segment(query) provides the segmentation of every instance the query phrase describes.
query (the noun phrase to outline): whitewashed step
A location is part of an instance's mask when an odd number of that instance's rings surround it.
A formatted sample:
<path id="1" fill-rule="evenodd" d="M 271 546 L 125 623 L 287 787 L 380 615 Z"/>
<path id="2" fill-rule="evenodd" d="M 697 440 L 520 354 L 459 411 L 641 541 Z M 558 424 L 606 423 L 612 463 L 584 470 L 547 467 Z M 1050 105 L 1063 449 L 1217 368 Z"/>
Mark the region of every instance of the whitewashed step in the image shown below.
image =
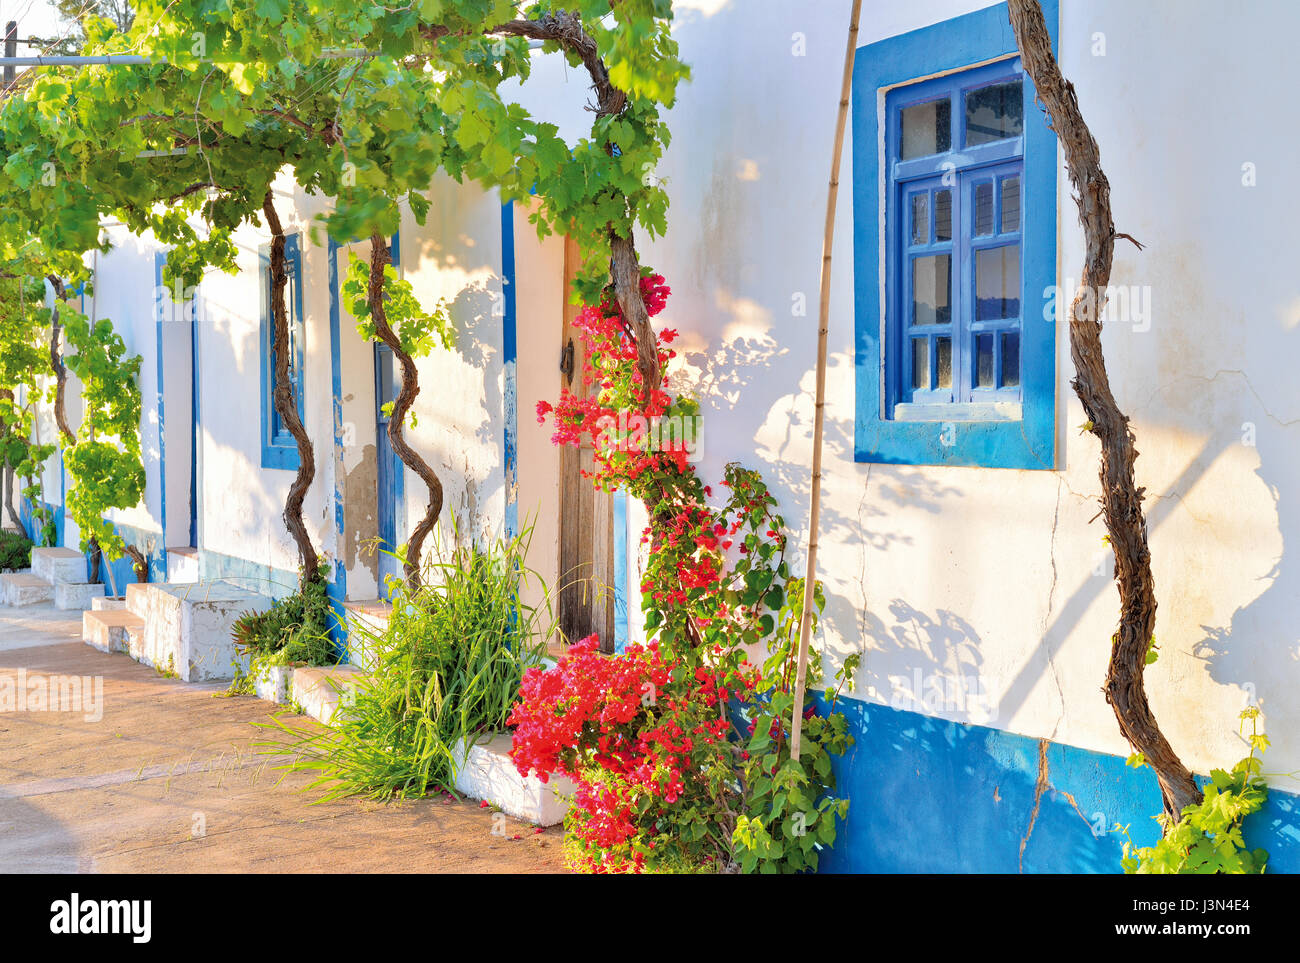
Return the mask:
<path id="1" fill-rule="evenodd" d="M 191 547 L 185 546 L 171 547 L 166 550 L 167 572 L 167 583 L 172 584 L 191 584 L 199 581 L 199 566 L 198 549 Z"/>
<path id="2" fill-rule="evenodd" d="M 85 555 L 75 549 L 60 547 L 34 547 L 32 551 L 32 573 L 51 583 L 59 583 L 84 584 L 88 581 Z"/>
<path id="3" fill-rule="evenodd" d="M 509 755 L 512 740 L 509 733 L 478 736 L 466 753 L 464 739 L 456 746 L 457 773 L 455 779 L 456 791 L 471 798 L 487 801 L 512 817 L 543 826 L 555 825 L 563 821 L 576 790 L 571 780 L 562 776 L 552 776 L 545 784 L 535 775 L 521 776 Z"/>
<path id="4" fill-rule="evenodd" d="M 253 672 L 253 684 L 255 693 L 259 698 L 280 705 L 290 705 L 293 700 L 293 675 L 296 667 L 288 665 L 260 666 Z"/>
<path id="5" fill-rule="evenodd" d="M 139 617 L 123 610 L 91 610 L 83 613 L 83 642 L 107 653 L 130 652 L 130 634 L 142 634 L 144 623 Z"/>
<path id="6" fill-rule="evenodd" d="M 0 574 L 0 602 L 8 606 L 26 606 L 51 601 L 54 595 L 54 586 L 48 581 L 30 572 L 11 572 Z"/>
<path id="7" fill-rule="evenodd" d="M 92 603 L 95 599 L 104 597 L 105 587 L 101 584 L 57 582 L 54 585 L 54 600 L 56 609 L 69 610 L 84 610 L 92 607 Z"/>
<path id="8" fill-rule="evenodd" d="M 346 706 L 351 705 L 358 686 L 368 676 L 353 664 L 324 667 L 295 667 L 292 674 L 292 701 L 302 708 L 304 713 L 327 725 L 331 724 L 341 705 Z"/>
<path id="9" fill-rule="evenodd" d="M 145 621 L 142 639 L 132 641 L 131 655 L 135 658 L 162 671 L 173 672 L 182 680 L 190 682 L 227 681 L 233 678 L 235 661 L 242 661 L 232 637 L 233 623 L 247 611 L 262 612 L 271 606 L 271 600 L 223 581 L 208 581 L 185 584 L 159 583 L 134 583 L 127 586 L 125 609 Z"/>
<path id="10" fill-rule="evenodd" d="M 392 610 L 391 603 L 378 600 L 364 601 L 349 601 L 344 603 L 347 633 L 346 653 L 348 662 L 368 672 L 374 671 L 376 658 L 375 645 L 376 638 L 384 635 L 387 629 Z"/>
<path id="11" fill-rule="evenodd" d="M 126 604 L 124 597 L 93 597 L 91 600 L 91 609 L 95 611 L 114 611 L 125 610 Z"/>

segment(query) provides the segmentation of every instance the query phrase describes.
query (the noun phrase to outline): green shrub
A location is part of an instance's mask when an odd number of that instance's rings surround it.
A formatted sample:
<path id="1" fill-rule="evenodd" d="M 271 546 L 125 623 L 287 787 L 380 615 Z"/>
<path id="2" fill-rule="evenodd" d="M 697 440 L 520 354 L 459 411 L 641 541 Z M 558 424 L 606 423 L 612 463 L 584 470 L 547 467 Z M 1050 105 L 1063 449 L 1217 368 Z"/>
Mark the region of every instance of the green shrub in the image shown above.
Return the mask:
<path id="1" fill-rule="evenodd" d="M 13 571 L 28 568 L 31 564 L 31 551 L 34 543 L 22 533 L 5 530 L 0 530 L 0 571 Z"/>
<path id="2" fill-rule="evenodd" d="M 1258 728 L 1259 709 L 1252 706 L 1241 713 L 1242 720 L 1251 722 L 1252 732 L 1247 738 L 1250 752 L 1228 772 L 1213 769 L 1202 802 L 1185 807 L 1178 822 L 1171 827 L 1163 814 L 1157 817 L 1165 833 L 1153 847 L 1136 847 L 1130 839 L 1124 844 L 1122 866 L 1126 874 L 1263 874 L 1269 857 L 1266 850 L 1247 848 L 1242 833 L 1242 823 L 1246 817 L 1261 810 L 1267 799 L 1267 787 L 1261 775 L 1261 762 L 1256 753 L 1268 749 L 1269 739 Z M 1129 761 L 1143 764 L 1139 755 Z M 1128 827 L 1117 827 L 1126 837 Z"/>
<path id="3" fill-rule="evenodd" d="M 366 640 L 374 655 L 374 671 L 359 684 L 350 705 L 341 706 L 332 730 L 306 735 L 279 722 L 279 734 L 288 741 L 266 744 L 274 752 L 292 751 L 298 757 L 288 768 L 315 772 L 318 778 L 308 787 L 325 789 L 325 799 L 358 793 L 372 798 L 417 797 L 454 785 L 457 743 L 464 737 L 503 729 L 526 669 L 540 663 L 555 625 L 546 588 L 525 563 L 530 529 L 510 539 L 498 538 L 483 546 L 435 545 L 424 568 L 424 586 L 412 592 L 399 584 L 385 633 Z M 544 602 L 539 608 L 526 605 L 520 594 L 531 579 L 537 579 Z"/>
<path id="4" fill-rule="evenodd" d="M 327 595 L 326 584 L 323 577 L 309 583 L 294 594 L 275 601 L 270 608 L 262 612 L 246 612 L 237 619 L 232 630 L 234 641 L 248 665 L 246 673 L 242 662 L 235 662 L 235 679 L 231 687 L 232 694 L 249 694 L 253 691 L 252 680 L 258 667 L 295 664 L 328 665 L 338 662 L 329 632 L 332 615 Z"/>

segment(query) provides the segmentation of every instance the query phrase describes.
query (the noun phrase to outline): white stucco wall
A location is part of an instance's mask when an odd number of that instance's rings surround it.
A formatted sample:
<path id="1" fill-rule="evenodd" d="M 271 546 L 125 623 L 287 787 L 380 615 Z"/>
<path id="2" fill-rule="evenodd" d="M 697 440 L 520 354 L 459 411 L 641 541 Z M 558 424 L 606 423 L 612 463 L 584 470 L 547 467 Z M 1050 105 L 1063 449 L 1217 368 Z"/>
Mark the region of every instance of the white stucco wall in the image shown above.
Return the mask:
<path id="1" fill-rule="evenodd" d="M 501 205 L 498 195 L 439 175 L 429 189 L 431 208 L 424 226 L 417 225 L 408 211 L 402 222 L 402 273 L 426 311 L 446 301 L 455 329 L 455 348 L 448 352 L 439 347 L 418 362 L 421 390 L 413 406 L 414 426 L 408 420 L 407 437 L 439 476 L 444 490 L 444 508 L 438 524 L 446 531 L 454 516 L 463 536 L 499 533 L 505 510 L 504 465 L 504 386 Z M 428 500 L 427 489 L 413 470 L 406 469 L 404 481 L 407 531 L 423 516 Z"/>
<path id="2" fill-rule="evenodd" d="M 1148 247 L 1117 246 L 1114 284 L 1150 289 L 1150 319 L 1111 322 L 1104 337 L 1114 390 L 1138 437 L 1138 483 L 1147 487 L 1161 657 L 1146 678 L 1163 730 L 1188 764 L 1201 772 L 1239 759 L 1236 713 L 1255 697 L 1275 742 L 1265 767 L 1275 774 L 1300 770 L 1300 708 L 1290 696 L 1300 678 L 1300 645 L 1294 615 L 1300 592 L 1285 546 L 1300 537 L 1300 517 L 1281 500 L 1300 480 L 1300 393 L 1287 366 L 1296 355 L 1300 308 L 1289 235 L 1300 201 L 1287 187 L 1298 137 L 1289 125 L 1291 55 L 1283 46 L 1300 26 L 1300 12 L 1266 3 L 1272 27 L 1208 0 L 1133 5 L 1116 0 L 1062 0 L 1060 59 L 1101 148 L 1118 226 Z M 832 662 L 855 650 L 865 654 L 854 697 L 1119 754 L 1128 752 L 1100 690 L 1118 608 L 1097 513 L 1097 442 L 1076 430 L 1085 418 L 1072 392 L 1064 325 L 1058 326 L 1058 471 L 860 465 L 853 460 L 853 230 L 852 143 L 847 144 L 835 244 L 820 570 L 829 597 L 823 634 Z M 675 137 L 660 170 L 672 198 L 667 239 L 640 242 L 644 257 L 674 289 L 663 322 L 682 331 L 679 362 L 705 413 L 703 477 L 714 482 L 733 458 L 763 470 L 794 527 L 807 524 L 820 237 L 849 0 L 795 5 L 772 0 L 679 1 L 675 34 L 694 73 L 668 118 Z M 444 480 L 447 507 L 479 531 L 498 531 L 504 511 L 500 205 L 495 195 L 438 179 L 427 225 L 402 224 L 402 270 L 426 306 L 450 299 L 459 346 L 420 361 L 422 389 L 410 438 Z M 265 233 L 241 233 L 241 274 L 203 282 L 201 545 L 292 571 L 297 557 L 279 516 L 292 473 L 260 469 L 257 247 Z M 537 510 L 539 569 L 554 556 L 554 451 L 531 413 L 538 397 L 555 397 L 557 254 L 516 222 L 521 520 Z M 327 556 L 346 550 L 334 540 L 330 353 L 324 237 L 314 246 L 306 226 L 322 202 L 287 193 L 280 208 L 287 230 L 303 230 L 308 430 L 318 451 L 318 475 L 304 507 L 310 530 Z M 522 101 L 572 139 L 589 133 L 587 78 L 554 56 L 540 56 Z M 343 471 L 356 469 L 373 439 L 373 363 L 357 344 L 344 353 L 344 422 L 356 417 L 355 450 L 343 452 Z M 988 5 L 964 0 L 869 4 L 859 39 L 863 45 Z M 140 250 L 138 266 L 100 273 L 98 316 L 137 316 L 137 287 L 152 289 L 152 251 Z M 1058 279 L 1076 278 L 1083 247 L 1065 177 L 1059 183 Z M 988 705 L 912 703 L 919 682 L 964 680 Z M 143 308 L 129 330 L 145 360 L 142 387 L 149 400 L 154 369 L 152 316 Z M 423 512 L 424 487 L 406 472 L 406 525 Z M 122 520 L 158 525 L 153 501 Z M 634 557 L 643 519 L 631 511 L 628 540 Z M 370 592 L 353 560 L 349 595 Z M 1279 774 L 1273 784 L 1296 792 L 1300 781 Z M 797 293 L 807 296 L 807 315 L 791 313 Z M 1243 164 L 1254 164 L 1255 186 L 1243 186 Z M 57 497 L 58 472 L 47 472 L 47 491 Z M 1201 54 L 1215 70 L 1186 69 Z"/>
<path id="3" fill-rule="evenodd" d="M 1200 772 L 1243 756 L 1235 716 L 1254 694 L 1276 743 L 1266 768 L 1284 772 L 1300 767 L 1294 690 L 1300 654 L 1293 614 L 1299 591 L 1283 553 L 1285 539 L 1300 536 L 1300 523 L 1279 504 L 1300 473 L 1294 442 L 1300 397 L 1283 368 L 1295 354 L 1300 308 L 1286 236 L 1300 203 L 1285 186 L 1298 138 L 1285 123 L 1290 55 L 1281 47 L 1300 17 L 1283 5 L 1266 5 L 1291 25 L 1259 31 L 1259 21 L 1212 3 L 1063 2 L 1060 58 L 1102 149 L 1119 228 L 1149 247 L 1117 246 L 1114 283 L 1151 287 L 1150 328 L 1114 323 L 1104 335 L 1114 388 L 1138 435 L 1138 483 L 1146 486 L 1159 610 L 1160 661 L 1147 672 L 1153 706 L 1175 748 Z M 829 596 L 824 638 L 835 660 L 853 650 L 865 653 L 854 696 L 964 721 L 990 721 L 969 706 L 911 704 L 915 681 L 967 679 L 987 688 L 997 727 L 1120 754 L 1129 753 L 1100 690 L 1117 615 L 1117 593 L 1108 574 L 1092 574 L 1106 550 L 1097 510 L 1097 443 L 1076 430 L 1085 419 L 1072 391 L 1064 325 L 1059 325 L 1057 472 L 870 465 L 854 463 L 852 144 L 848 144 L 836 227 L 820 569 Z M 660 171 L 672 198 L 667 239 L 643 244 L 644 260 L 665 275 L 674 292 L 662 321 L 684 332 L 679 350 L 705 408 L 705 479 L 735 457 L 763 470 L 793 525 L 807 526 L 818 275 L 827 180 L 849 2 L 794 6 L 769 0 L 699 0 L 682 6 L 675 34 L 694 75 L 668 117 L 674 140 Z M 989 4 L 920 0 L 872 6 L 862 22 L 862 45 Z M 1064 176 L 1059 186 L 1059 275 L 1077 278 L 1083 244 Z M 1187 70 L 1189 51 L 1212 52 L 1216 70 Z M 1241 164 L 1256 163 L 1259 186 L 1243 188 Z M 808 298 L 808 316 L 792 316 L 792 297 L 800 291 Z M 1096 32 L 1107 35 L 1106 56 L 1093 56 Z M 1242 444 L 1245 424 L 1255 425 L 1255 445 Z M 1279 776 L 1275 784 L 1295 791 L 1300 782 Z M 807 55 L 793 55 L 801 33 Z"/>

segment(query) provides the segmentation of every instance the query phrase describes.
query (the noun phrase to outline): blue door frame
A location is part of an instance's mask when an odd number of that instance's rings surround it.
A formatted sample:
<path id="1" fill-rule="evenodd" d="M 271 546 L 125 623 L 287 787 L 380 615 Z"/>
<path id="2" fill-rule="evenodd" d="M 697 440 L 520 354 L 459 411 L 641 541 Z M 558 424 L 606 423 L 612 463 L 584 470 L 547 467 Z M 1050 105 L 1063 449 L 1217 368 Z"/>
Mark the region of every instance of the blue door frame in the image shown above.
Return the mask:
<path id="1" fill-rule="evenodd" d="M 388 431 L 390 418 L 384 407 L 392 402 L 400 389 L 400 369 L 390 348 L 380 342 L 374 346 L 377 474 L 377 516 L 379 545 L 379 594 L 382 599 L 389 597 L 388 582 L 390 576 L 401 577 L 402 567 L 395 555 L 398 545 L 398 508 L 402 504 L 404 491 L 404 466 L 393 450 Z"/>

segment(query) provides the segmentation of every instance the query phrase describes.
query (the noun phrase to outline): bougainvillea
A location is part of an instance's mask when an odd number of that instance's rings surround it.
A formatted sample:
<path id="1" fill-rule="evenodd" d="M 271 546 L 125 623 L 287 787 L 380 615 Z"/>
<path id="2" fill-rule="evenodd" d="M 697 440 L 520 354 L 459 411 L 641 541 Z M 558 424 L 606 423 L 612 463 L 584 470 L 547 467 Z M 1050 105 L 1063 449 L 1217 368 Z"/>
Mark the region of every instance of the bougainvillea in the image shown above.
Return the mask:
<path id="1" fill-rule="evenodd" d="M 820 716 L 813 701 L 800 708 L 807 718 L 808 745 L 797 764 L 789 758 L 787 726 L 793 711 L 793 646 L 802 607 L 802 581 L 790 573 L 784 520 L 758 472 L 728 464 L 716 498 L 694 471 L 691 440 L 698 442 L 698 405 L 688 397 L 646 390 L 638 370 L 635 342 L 612 297 L 581 310 L 577 321 L 586 350 L 583 392 L 564 391 L 557 405 L 538 403 L 539 423 L 551 419 L 555 444 L 593 447 L 592 483 L 605 490 L 624 489 L 645 503 L 650 521 L 641 539 L 650 548 L 640 588 L 648 643 L 612 657 L 599 654 L 594 636 L 571 647 L 554 668 L 530 672 L 510 721 L 515 728 L 513 757 L 521 773 L 568 775 L 578 787 L 568 825 L 572 850 L 584 868 L 594 871 L 638 871 L 649 868 L 796 870 L 816 867 L 819 849 L 835 840 L 836 820 L 846 815 L 848 802 L 834 797 L 830 759 L 852 741 L 828 691 L 830 714 Z M 652 317 L 663 311 L 669 291 L 661 276 L 642 277 L 641 290 Z M 665 370 L 674 356 L 675 330 L 658 331 L 658 357 Z M 851 659 L 838 676 L 841 688 L 856 666 Z M 824 600 L 818 585 L 815 594 L 819 612 Z"/>

